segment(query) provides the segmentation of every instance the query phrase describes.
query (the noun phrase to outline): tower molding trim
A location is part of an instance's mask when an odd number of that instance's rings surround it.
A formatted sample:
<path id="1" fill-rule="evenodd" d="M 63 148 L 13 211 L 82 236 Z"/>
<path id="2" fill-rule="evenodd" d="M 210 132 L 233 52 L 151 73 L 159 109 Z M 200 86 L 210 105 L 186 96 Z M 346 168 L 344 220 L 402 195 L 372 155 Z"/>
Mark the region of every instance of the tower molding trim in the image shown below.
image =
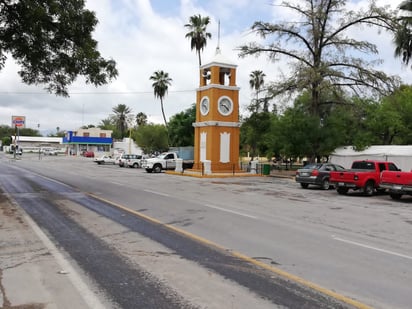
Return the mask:
<path id="1" fill-rule="evenodd" d="M 204 121 L 202 122 L 196 122 L 192 123 L 192 126 L 196 128 L 197 127 L 236 127 L 240 127 L 242 123 L 238 122 L 232 122 L 214 121 Z"/>
<path id="2" fill-rule="evenodd" d="M 218 84 L 208 84 L 208 85 L 200 87 L 195 90 L 200 91 L 204 91 L 210 89 L 216 89 L 233 90 L 240 90 L 240 87 L 236 86 L 230 86 Z"/>

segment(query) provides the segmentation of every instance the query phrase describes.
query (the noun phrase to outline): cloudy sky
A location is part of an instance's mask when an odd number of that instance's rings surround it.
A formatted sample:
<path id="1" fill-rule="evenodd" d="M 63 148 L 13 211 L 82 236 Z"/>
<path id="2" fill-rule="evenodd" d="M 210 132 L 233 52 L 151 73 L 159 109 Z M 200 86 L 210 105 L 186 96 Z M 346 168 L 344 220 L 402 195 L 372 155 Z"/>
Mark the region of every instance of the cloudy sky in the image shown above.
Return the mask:
<path id="1" fill-rule="evenodd" d="M 99 22 L 94 35 L 99 43 L 98 47 L 104 58 L 112 58 L 118 63 L 119 77 L 111 84 L 97 88 L 85 85 L 81 77 L 69 88 L 70 98 L 57 97 L 44 91 L 41 86 L 27 86 L 21 83 L 17 73 L 18 67 L 12 59 L 8 59 L 6 66 L 0 73 L 0 124 L 11 125 L 11 116 L 26 116 L 26 127 L 40 130 L 45 135 L 53 131 L 58 127 L 62 130 L 73 130 L 88 124 L 98 125 L 100 121 L 112 114 L 112 109 L 119 104 L 125 104 L 132 109 L 133 115 L 143 111 L 151 123 L 162 123 L 160 103 L 153 95 L 150 78 L 154 71 L 161 70 L 168 72 L 173 81 L 164 102 L 166 116 L 169 117 L 190 107 L 196 101 L 196 89 L 198 85 L 198 61 L 195 52 L 190 50 L 190 41 L 184 37 L 188 30 L 184 26 L 192 15 L 198 14 L 211 17 L 211 23 L 207 30 L 213 35 L 202 55 L 203 64 L 213 57 L 217 45 L 218 19 L 221 25 L 220 46 L 223 56 L 238 64 L 237 85 L 241 88 L 240 93 L 241 114 L 252 97 L 249 87 L 249 73 L 254 70 L 262 70 L 266 75 L 266 81 L 275 81 L 279 73 L 287 70 L 286 62 L 270 63 L 264 55 L 259 58 L 251 57 L 240 59 L 236 48 L 243 44 L 258 40 L 249 30 L 254 21 L 267 21 L 278 22 L 291 20 L 291 17 L 274 5 L 279 0 L 86 0 L 87 8 L 95 11 Z M 380 68 L 388 74 L 400 75 L 404 83 L 410 84 L 412 80 L 412 70 L 401 65 L 399 60 L 393 57 L 394 48 L 390 36 L 384 33 L 379 35 L 376 30 L 370 30 L 366 28 L 352 33 L 356 38 L 368 40 L 377 45 L 380 53 L 379 57 L 385 61 Z M 395 9 L 401 1 L 393 0 L 377 0 L 378 5 L 390 5 Z M 348 1 L 351 10 L 364 6 L 367 1 L 361 0 Z"/>

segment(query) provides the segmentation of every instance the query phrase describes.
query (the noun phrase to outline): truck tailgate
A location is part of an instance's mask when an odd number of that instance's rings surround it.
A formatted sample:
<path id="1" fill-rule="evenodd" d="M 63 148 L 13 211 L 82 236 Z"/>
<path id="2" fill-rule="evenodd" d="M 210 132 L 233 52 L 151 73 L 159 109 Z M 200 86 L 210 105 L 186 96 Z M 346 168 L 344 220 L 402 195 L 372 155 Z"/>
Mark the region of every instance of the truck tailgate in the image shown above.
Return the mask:
<path id="1" fill-rule="evenodd" d="M 354 181 L 355 172 L 349 171 L 341 171 L 337 172 L 331 172 L 330 175 L 330 182 L 337 182 L 335 183 L 342 182 L 348 182 L 353 183 Z"/>

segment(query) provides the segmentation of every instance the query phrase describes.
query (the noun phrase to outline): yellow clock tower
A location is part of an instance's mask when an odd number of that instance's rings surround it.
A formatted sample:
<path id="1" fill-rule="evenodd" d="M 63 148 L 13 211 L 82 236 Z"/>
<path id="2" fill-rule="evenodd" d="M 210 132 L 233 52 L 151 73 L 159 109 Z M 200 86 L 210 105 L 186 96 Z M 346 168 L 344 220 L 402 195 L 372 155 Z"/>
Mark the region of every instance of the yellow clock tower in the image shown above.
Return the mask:
<path id="1" fill-rule="evenodd" d="M 240 131 L 239 112 L 239 87 L 236 86 L 236 65 L 225 59 L 222 55 L 218 46 L 214 58 L 207 64 L 200 66 L 200 85 L 197 90 L 196 109 L 196 121 L 193 125 L 195 129 L 194 158 L 194 170 L 202 171 L 206 174 L 219 173 L 229 173 L 239 170 L 239 135 Z"/>

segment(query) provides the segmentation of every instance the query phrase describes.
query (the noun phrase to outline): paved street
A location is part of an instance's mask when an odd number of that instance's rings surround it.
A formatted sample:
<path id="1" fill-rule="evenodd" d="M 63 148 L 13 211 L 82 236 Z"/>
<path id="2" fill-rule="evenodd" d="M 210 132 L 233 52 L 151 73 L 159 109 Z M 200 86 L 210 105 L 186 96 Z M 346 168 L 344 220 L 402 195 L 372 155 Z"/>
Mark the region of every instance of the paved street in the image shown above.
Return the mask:
<path id="1" fill-rule="evenodd" d="M 240 304 L 244 302 L 256 308 L 273 308 L 275 301 L 266 302 L 255 294 L 246 293 L 242 285 L 226 286 L 224 277 L 218 280 L 224 286 L 212 289 L 210 284 L 201 285 L 200 293 L 194 289 L 193 274 L 203 280 L 196 280 L 196 286 L 218 271 L 210 267 L 199 266 L 198 262 L 182 263 L 181 253 L 144 235 L 143 231 L 130 233 L 129 228 L 98 213 L 62 197 L 90 194 L 102 201 L 110 202 L 174 228 L 224 249 L 263 264 L 269 269 L 285 272 L 290 280 L 295 276 L 303 281 L 306 286 L 312 284 L 362 304 L 378 308 L 408 308 L 410 303 L 410 288 L 408 284 L 411 279 L 412 248 L 410 238 L 412 215 L 409 205 L 412 201 L 408 196 L 400 202 L 393 201 L 387 196 L 376 196 L 369 198 L 358 196 L 338 196 L 334 190 L 324 191 L 317 189 L 302 190 L 291 178 L 257 177 L 218 179 L 202 179 L 163 174 L 148 174 L 140 169 L 123 169 L 116 166 L 98 166 L 86 158 L 47 157 L 40 160 L 35 157 L 26 156 L 16 162 L 3 158 L 1 165 L 14 167 L 16 171 L 29 170 L 70 186 L 65 193 L 65 185 L 61 186 L 54 201 L 66 215 L 133 261 L 173 290 L 187 304 L 221 308 L 224 300 L 229 302 L 226 307 L 243 308 Z M 95 295 L 102 306 L 113 306 L 98 285 L 94 286 L 77 266 L 73 266 L 90 291 L 83 299 L 83 307 L 87 308 Z M 11 173 L 0 176 L 0 187 L 12 192 L 15 199 L 26 200 L 31 197 L 27 188 L 12 188 Z M 32 173 L 25 178 L 36 177 L 35 182 L 42 193 L 51 184 L 47 181 L 41 181 Z M 4 220 L 7 211 L 3 209 L 2 230 L 11 232 L 10 220 Z M 52 273 L 57 278 L 68 280 L 69 274 L 59 273 L 59 266 L 54 266 Z M 24 219 L 24 213 L 16 204 L 13 213 Z M 40 256 L 48 256 L 49 251 L 37 240 L 36 244 L 46 253 Z M 29 236 L 31 227 L 24 223 L 20 227 L 24 226 Z M 233 297 L 229 301 L 226 294 L 231 288 Z M 215 305 L 209 303 L 210 295 L 214 295 Z M 69 193 L 69 188 L 74 188 L 79 193 Z M 16 304 L 15 297 L 10 297 L 12 305 Z M 72 290 L 76 293 L 75 285 L 71 282 Z M 3 278 L 6 269 L 2 262 Z"/>

